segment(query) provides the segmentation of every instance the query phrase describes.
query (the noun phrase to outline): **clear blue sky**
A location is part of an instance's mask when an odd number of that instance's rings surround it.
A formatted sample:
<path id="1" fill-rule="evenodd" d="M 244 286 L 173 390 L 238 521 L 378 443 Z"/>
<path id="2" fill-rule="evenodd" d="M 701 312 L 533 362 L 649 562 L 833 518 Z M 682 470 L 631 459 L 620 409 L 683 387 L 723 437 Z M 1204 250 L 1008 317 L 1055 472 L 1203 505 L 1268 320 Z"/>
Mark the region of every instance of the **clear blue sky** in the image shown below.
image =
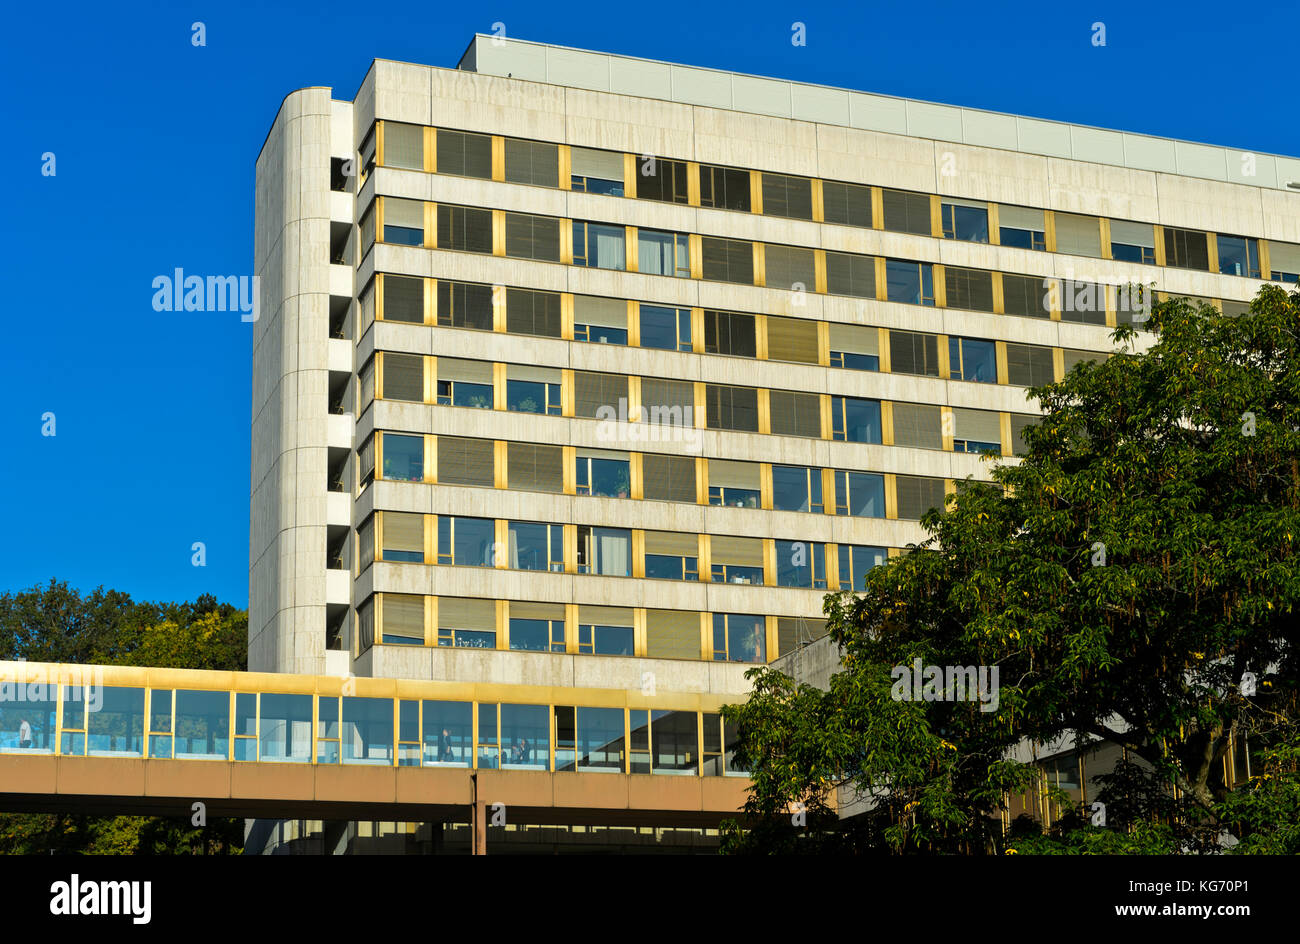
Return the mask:
<path id="1" fill-rule="evenodd" d="M 254 160 L 284 95 L 301 86 L 330 86 L 350 100 L 374 56 L 453 67 L 474 32 L 504 21 L 509 36 L 1293 155 L 1300 154 L 1294 95 L 1295 7 L 1285 4 L 959 2 L 819 4 L 811 3 L 678 4 L 614 3 L 614 14 L 588 15 L 582 3 L 561 4 L 562 17 L 538 3 L 207 3 L 26 3 L 9 5 L 0 42 L 5 156 L 11 179 L 0 263 L 7 303 L 0 349 L 6 384 L 0 423 L 6 481 L 0 504 L 8 539 L 0 543 L 0 593 L 58 577 L 82 588 L 114 587 L 141 599 L 189 599 L 205 591 L 243 607 L 247 602 L 251 328 L 232 313 L 154 313 L 151 280 L 178 267 L 195 274 L 251 274 Z M 191 22 L 206 23 L 207 46 L 191 46 Z M 791 45 L 791 23 L 806 23 L 807 46 Z M 1093 22 L 1106 23 L 1106 47 L 1090 44 Z M 41 176 L 43 153 L 55 153 L 57 176 Z M 190 564 L 195 541 L 206 544 L 206 567 Z M 55 413 L 56 436 L 41 436 L 44 413 Z"/>

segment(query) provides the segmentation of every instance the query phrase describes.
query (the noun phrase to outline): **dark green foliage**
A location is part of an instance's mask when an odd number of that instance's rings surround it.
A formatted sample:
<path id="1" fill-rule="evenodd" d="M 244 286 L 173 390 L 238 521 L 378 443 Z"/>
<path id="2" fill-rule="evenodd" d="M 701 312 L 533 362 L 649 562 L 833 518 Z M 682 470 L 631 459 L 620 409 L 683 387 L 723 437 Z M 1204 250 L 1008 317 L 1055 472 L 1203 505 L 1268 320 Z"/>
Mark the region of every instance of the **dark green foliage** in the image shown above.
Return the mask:
<path id="1" fill-rule="evenodd" d="M 247 669 L 247 614 L 206 594 L 186 603 L 135 603 L 127 594 L 99 589 L 85 595 L 53 579 L 46 586 L 0 595 L 0 659 L 24 658 L 28 661 L 227 670 Z M 195 828 L 186 820 L 128 816 L 106 817 L 60 814 L 0 814 L 0 853 L 21 854 L 187 854 L 238 853 L 243 845 L 244 820 L 211 818 L 206 827 Z"/>
<path id="2" fill-rule="evenodd" d="M 1197 851 L 1213 847 L 1224 829 L 1241 839 L 1242 851 L 1296 844 L 1297 657 L 1300 593 L 1300 296 L 1266 285 L 1246 315 L 1234 318 L 1180 299 L 1157 305 L 1144 334 L 1128 325 L 1114 332 L 1122 353 L 1076 366 L 1062 382 L 1033 390 L 1046 415 L 1026 432 L 1027 456 L 993 469 L 994 483 L 963 482 L 946 510 L 925 517 L 928 541 L 868 573 L 866 594 L 828 595 L 825 610 L 844 665 L 827 692 L 797 686 L 767 666 L 752 671 L 755 697 L 725 714 L 740 726 L 743 758 L 755 775 L 745 820 L 728 830 L 728 850 L 852 848 L 908 852 L 1046 851 L 1046 842 L 1063 851 Z M 1124 747 L 1139 765 L 1114 776 L 1107 796 L 1119 816 L 1104 829 L 1062 822 L 1051 837 L 1009 846 L 996 817 L 1004 788 L 1016 793 L 1031 771 L 1005 759 L 1021 741 L 1045 742 L 1086 735 Z M 998 666 L 1001 696 L 995 712 L 968 701 L 893 701 L 890 670 L 916 659 L 929 666 Z M 1223 760 L 1233 738 L 1283 758 L 1275 778 L 1234 795 L 1223 781 Z M 836 817 L 809 817 L 806 829 L 790 825 L 791 803 L 822 813 L 838 785 L 855 783 L 878 790 L 877 804 L 849 834 Z M 1253 695 L 1240 685 L 1247 672 L 1257 680 Z"/>

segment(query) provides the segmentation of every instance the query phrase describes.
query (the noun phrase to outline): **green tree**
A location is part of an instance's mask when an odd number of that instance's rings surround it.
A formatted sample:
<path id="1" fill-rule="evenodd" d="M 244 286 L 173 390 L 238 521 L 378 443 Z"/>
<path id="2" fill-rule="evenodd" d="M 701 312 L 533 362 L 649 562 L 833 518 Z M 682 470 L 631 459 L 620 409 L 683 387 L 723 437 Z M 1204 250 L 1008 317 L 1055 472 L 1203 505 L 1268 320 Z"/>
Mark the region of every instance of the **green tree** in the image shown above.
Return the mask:
<path id="1" fill-rule="evenodd" d="M 991 482 L 963 481 L 946 509 L 926 515 L 927 541 L 868 573 L 865 593 L 827 596 L 830 637 L 842 647 L 842 666 L 825 693 L 793 682 L 767 666 L 750 672 L 755 688 L 751 701 L 724 711 L 741 738 L 738 754 L 755 780 L 743 820 L 729 825 L 725 846 L 730 851 L 841 847 L 905 852 L 1044 851 L 1049 841 L 1060 851 L 1198 850 L 1216 843 L 1223 828 L 1240 829 L 1243 849 L 1268 846 L 1267 834 L 1294 836 L 1298 602 L 1300 598 L 1300 295 L 1267 285 L 1240 318 L 1178 299 L 1155 306 L 1145 334 L 1131 325 L 1115 330 L 1118 354 L 1075 366 L 1063 381 L 1033 390 L 1045 416 L 1026 432 L 1023 459 L 994 464 Z M 1008 756 L 1023 741 L 1044 743 L 1062 737 L 1091 737 L 1126 748 L 1132 763 L 1108 783 L 1109 795 L 1126 814 L 1103 831 L 1071 821 L 1038 842 L 1005 839 L 995 819 L 1004 789 L 1017 793 L 1034 773 Z M 892 671 L 917 659 L 924 665 L 997 667 L 1000 685 L 996 711 L 972 702 L 894 700 Z M 1233 740 L 1246 736 L 1255 750 L 1275 748 L 1293 763 L 1273 783 L 1238 798 L 1222 780 L 1223 760 Z M 833 791 L 844 784 L 869 792 L 868 810 L 848 827 L 830 812 Z M 806 810 L 806 827 L 790 811 Z"/>
<path id="2" fill-rule="evenodd" d="M 48 584 L 16 593 L 0 594 L 0 659 L 24 658 L 29 661 L 225 670 L 246 670 L 247 613 L 206 595 L 185 603 L 135 603 L 128 594 L 99 588 L 86 595 L 53 578 Z M 242 851 L 244 820 L 213 817 L 206 827 L 194 828 L 187 819 L 128 816 L 103 817 L 74 814 L 0 814 L 0 854 L 180 854 L 227 853 Z"/>

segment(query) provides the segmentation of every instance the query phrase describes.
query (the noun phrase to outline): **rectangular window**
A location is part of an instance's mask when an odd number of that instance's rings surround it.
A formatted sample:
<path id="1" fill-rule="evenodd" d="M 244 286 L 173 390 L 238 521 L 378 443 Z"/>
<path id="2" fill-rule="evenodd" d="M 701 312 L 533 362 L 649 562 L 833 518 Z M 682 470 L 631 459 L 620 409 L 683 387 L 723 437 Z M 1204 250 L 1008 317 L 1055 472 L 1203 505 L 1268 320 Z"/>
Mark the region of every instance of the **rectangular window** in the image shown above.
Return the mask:
<path id="1" fill-rule="evenodd" d="M 756 342 L 755 319 L 753 315 L 723 311 L 705 310 L 703 316 L 705 335 L 705 349 L 708 353 L 751 358 L 756 357 L 757 346 Z"/>
<path id="2" fill-rule="evenodd" d="M 376 437 L 372 433 L 357 451 L 357 463 L 359 487 L 363 489 L 373 481 L 375 468 L 375 445 Z"/>
<path id="3" fill-rule="evenodd" d="M 638 270 L 643 274 L 660 275 L 679 278 L 690 278 L 690 268 L 688 237 L 685 233 L 666 232 L 642 228 L 638 232 Z"/>
<path id="4" fill-rule="evenodd" d="M 491 519 L 441 515 L 438 519 L 438 564 L 459 566 L 494 567 L 496 562 L 495 549 L 495 522 Z"/>
<path id="5" fill-rule="evenodd" d="M 752 662 L 766 662 L 765 620 L 762 616 L 742 614 L 713 613 L 712 656 L 713 661 Z"/>
<path id="6" fill-rule="evenodd" d="M 887 189 L 882 191 L 883 220 L 884 230 L 928 236 L 932 235 L 931 216 L 931 201 L 929 195 Z"/>
<path id="7" fill-rule="evenodd" d="M 626 257 L 625 230 L 622 226 L 573 221 L 573 259 L 575 265 L 616 270 L 626 270 Z"/>
<path id="8" fill-rule="evenodd" d="M 898 518 L 918 520 L 931 509 L 943 510 L 945 502 L 945 486 L 944 479 L 898 475 L 896 479 L 898 502 Z"/>
<path id="9" fill-rule="evenodd" d="M 988 271 L 950 266 L 945 266 L 946 307 L 988 312 L 994 312 L 992 280 L 992 273 Z"/>
<path id="10" fill-rule="evenodd" d="M 894 402 L 893 407 L 894 445 L 931 449 L 943 449 L 943 441 L 940 407 L 936 406 Z"/>
<path id="11" fill-rule="evenodd" d="M 777 619 L 778 629 L 778 654 L 785 655 L 811 643 L 827 635 L 826 620 L 816 619 L 781 617 Z"/>
<path id="12" fill-rule="evenodd" d="M 694 458 L 644 453 L 643 458 L 644 498 L 651 500 L 697 503 L 696 483 L 696 464 Z"/>
<path id="13" fill-rule="evenodd" d="M 889 335 L 891 372 L 937 377 L 940 373 L 938 359 L 938 339 L 936 335 L 898 330 L 890 330 Z"/>
<path id="14" fill-rule="evenodd" d="M 951 379 L 982 383 L 997 383 L 997 363 L 995 342 L 977 339 L 949 337 L 949 362 Z"/>
<path id="15" fill-rule="evenodd" d="M 1045 237 L 1046 228 L 1044 211 L 1040 209 L 1014 206 L 999 206 L 999 240 L 1001 245 L 1011 247 L 1039 251 L 1046 251 Z"/>
<path id="16" fill-rule="evenodd" d="M 1062 321 L 1102 325 L 1106 324 L 1106 303 L 1107 293 L 1114 290 L 1100 283 L 1066 279 L 1061 279 L 1060 290 L 1061 317 Z"/>
<path id="17" fill-rule="evenodd" d="M 711 578 L 713 582 L 722 583 L 763 585 L 764 581 L 763 559 L 764 555 L 763 540 L 758 538 L 712 535 L 711 540 Z"/>
<path id="18" fill-rule="evenodd" d="M 1024 432 L 1027 427 L 1034 426 L 1041 420 L 1041 416 L 1016 414 L 1010 414 L 1013 454 L 1019 456 L 1027 455 L 1028 447 L 1024 437 Z"/>
<path id="19" fill-rule="evenodd" d="M 389 593 L 384 593 L 382 597 L 383 609 L 382 642 L 385 644 L 424 645 L 424 600 L 423 596 Z"/>
<path id="20" fill-rule="evenodd" d="M 423 357 L 419 355 L 400 354 L 391 352 L 383 352 L 383 399 L 422 403 L 424 399 L 423 388 Z"/>
<path id="21" fill-rule="evenodd" d="M 651 609 L 646 612 L 647 657 L 655 658 L 692 659 L 697 661 L 700 657 L 700 617 L 696 611 L 664 610 Z M 692 726 L 692 740 L 691 755 L 695 753 L 694 730 Z"/>
<path id="22" fill-rule="evenodd" d="M 504 177 L 507 182 L 553 188 L 558 187 L 558 148 L 555 144 L 506 138 L 504 142 Z"/>
<path id="23" fill-rule="evenodd" d="M 881 444 L 881 440 L 880 401 L 838 396 L 833 396 L 832 401 L 833 440 L 840 441 Z"/>
<path id="24" fill-rule="evenodd" d="M 772 465 L 773 496 L 773 510 L 800 512 L 824 513 L 822 494 L 822 469 L 809 467 Z"/>
<path id="25" fill-rule="evenodd" d="M 491 137 L 487 135 L 437 129 L 437 171 L 441 174 L 487 179 L 492 177 Z"/>
<path id="26" fill-rule="evenodd" d="M 690 308 L 673 308 L 640 304 L 639 311 L 640 346 L 664 350 L 688 352 L 692 350 L 691 313 Z"/>
<path id="27" fill-rule="evenodd" d="M 618 453 L 580 449 L 576 456 L 575 481 L 577 494 L 603 497 L 626 498 L 630 496 L 630 461 L 625 453 Z"/>
<path id="28" fill-rule="evenodd" d="M 1300 282 L 1300 245 L 1270 240 L 1268 244 L 1270 260 L 1271 280 L 1281 282 L 1295 284 Z"/>
<path id="29" fill-rule="evenodd" d="M 698 539 L 696 535 L 676 532 L 645 531 L 645 574 L 648 579 L 698 580 Z M 696 625 L 697 638 L 695 647 L 698 652 L 698 621 Z"/>
<path id="30" fill-rule="evenodd" d="M 764 215 L 806 220 L 812 220 L 812 205 L 811 182 L 808 178 L 763 172 L 761 185 Z"/>
<path id="31" fill-rule="evenodd" d="M 449 281 L 440 279 L 437 283 L 437 319 L 440 326 L 490 331 L 494 328 L 492 289 L 490 285 Z"/>
<path id="32" fill-rule="evenodd" d="M 510 607 L 509 631 L 509 645 L 512 650 L 562 652 L 566 651 L 566 640 L 565 609 L 563 604 L 554 604 L 512 601 Z"/>
<path id="33" fill-rule="evenodd" d="M 708 459 L 709 504 L 717 506 L 759 508 L 761 503 L 761 467 L 758 463 Z"/>
<path id="34" fill-rule="evenodd" d="M 577 569 L 578 573 L 625 577 L 631 575 L 631 532 L 627 529 L 584 526 L 577 527 Z"/>
<path id="35" fill-rule="evenodd" d="M 702 276 L 705 280 L 729 282 L 738 284 L 753 285 L 754 281 L 752 244 L 748 241 L 707 237 L 702 237 Z"/>
<path id="36" fill-rule="evenodd" d="M 392 244 L 412 246 L 422 246 L 424 242 L 424 204 L 420 201 L 383 197 L 383 216 L 384 220 L 383 241 Z"/>
<path id="37" fill-rule="evenodd" d="M 1019 344 L 1007 342 L 1008 382 L 1014 385 L 1033 387 L 1053 383 L 1055 379 L 1053 351 L 1050 347 L 1035 345 Z"/>
<path id="38" fill-rule="evenodd" d="M 511 521 L 508 525 L 509 544 L 508 551 L 508 566 L 512 569 L 563 573 L 564 566 L 562 525 Z"/>
<path id="39" fill-rule="evenodd" d="M 508 257 L 554 262 L 560 262 L 560 226 L 557 218 L 516 213 L 505 213 L 505 249 Z"/>
<path id="40" fill-rule="evenodd" d="M 774 316 L 769 316 L 766 321 L 767 325 L 767 347 L 769 360 L 788 361 L 799 363 L 817 364 L 819 360 L 819 339 L 818 322 L 809 319 L 789 318 Z"/>
<path id="41" fill-rule="evenodd" d="M 841 544 L 838 548 L 840 590 L 850 589 L 860 592 L 866 590 L 865 574 L 874 567 L 884 563 L 888 556 L 885 548 L 866 546 L 847 545 Z"/>
<path id="42" fill-rule="evenodd" d="M 375 126 L 372 126 L 366 135 L 359 149 L 361 167 L 358 180 L 358 189 L 359 191 L 375 168 L 377 143 Z"/>
<path id="43" fill-rule="evenodd" d="M 636 198 L 683 204 L 688 204 L 687 171 L 686 162 L 645 155 L 636 159 L 637 172 Z"/>
<path id="44" fill-rule="evenodd" d="M 821 438 L 821 399 L 819 394 L 776 390 L 771 390 L 769 396 L 771 434 L 816 438 Z"/>
<path id="45" fill-rule="evenodd" d="M 872 214 L 871 187 L 844 182 L 825 181 L 823 185 L 823 210 L 825 222 L 842 224 L 868 228 L 872 227 Z"/>
<path id="46" fill-rule="evenodd" d="M 449 702 L 423 700 L 421 704 L 423 727 L 423 766 L 472 767 L 473 750 L 472 739 L 472 702 Z M 493 601 L 482 601 L 491 606 Z"/>
<path id="47" fill-rule="evenodd" d="M 954 452 L 975 453 L 991 452 L 1001 454 L 1001 437 L 1000 414 L 993 411 L 953 408 L 953 424 Z"/>
<path id="48" fill-rule="evenodd" d="M 571 191 L 624 197 L 624 154 L 617 152 L 571 147 Z"/>
<path id="49" fill-rule="evenodd" d="M 445 647 L 491 649 L 496 648 L 496 605 L 494 600 L 473 598 L 439 597 L 437 610 L 438 634 L 438 646 Z M 426 719 L 426 738 L 429 733 Z"/>
<path id="50" fill-rule="evenodd" d="M 885 495 L 883 475 L 864 472 L 835 471 L 836 493 L 836 515 L 877 518 L 885 518 Z"/>
<path id="51" fill-rule="evenodd" d="M 383 513 L 383 560 L 387 562 L 401 562 L 424 563 L 424 516 L 419 514 L 389 511 Z"/>
<path id="52" fill-rule="evenodd" d="M 701 206 L 747 212 L 751 211 L 750 173 L 745 170 L 707 165 L 701 165 L 699 169 Z"/>
<path id="53" fill-rule="evenodd" d="M 886 259 L 886 294 L 889 301 L 930 306 L 935 305 L 932 264 Z"/>
<path id="54" fill-rule="evenodd" d="M 424 324 L 424 284 L 422 279 L 385 274 L 383 278 L 383 320 L 408 323 Z"/>
<path id="55" fill-rule="evenodd" d="M 827 589 L 825 550 L 824 545 L 818 542 L 775 540 L 775 548 L 777 585 L 783 587 L 793 587 L 813 589 Z"/>
<path id="56" fill-rule="evenodd" d="M 615 416 L 625 415 L 627 411 L 628 387 L 628 376 L 620 374 L 574 371 L 574 415 L 579 417 L 604 418 L 611 412 Z M 601 414 L 602 408 L 608 408 L 605 414 Z"/>
<path id="57" fill-rule="evenodd" d="M 485 361 L 465 360 L 441 357 L 437 363 L 436 391 L 438 404 L 469 408 L 492 409 L 494 405 L 493 376 L 493 364 Z"/>
<path id="58" fill-rule="evenodd" d="M 981 243 L 989 243 L 988 211 L 987 204 L 981 202 L 944 198 L 941 203 L 941 222 L 944 238 Z"/>
<path id="59" fill-rule="evenodd" d="M 1165 260 L 1167 266 L 1208 271 L 1209 267 L 1207 233 L 1200 231 L 1179 229 L 1164 226 Z"/>
<path id="60" fill-rule="evenodd" d="M 705 387 L 708 428 L 754 432 L 758 432 L 757 390 L 753 388 L 710 384 Z"/>
<path id="61" fill-rule="evenodd" d="M 419 482 L 423 480 L 424 473 L 423 464 L 423 437 L 416 435 L 402 435 L 390 433 L 382 433 L 381 443 L 383 459 L 382 477 L 387 480 L 394 481 Z"/>
<path id="62" fill-rule="evenodd" d="M 1242 276 L 1254 279 L 1260 278 L 1260 271 L 1258 241 L 1253 238 L 1217 235 L 1217 243 L 1220 273 Z"/>
<path id="63" fill-rule="evenodd" d="M 875 257 L 846 253 L 826 251 L 826 276 L 828 293 L 855 297 L 876 298 L 875 271 Z"/>
<path id="64" fill-rule="evenodd" d="M 1056 252 L 1097 258 L 1101 258 L 1100 223 L 1099 218 L 1055 212 Z"/>
<path id="65" fill-rule="evenodd" d="M 386 121 L 384 125 L 384 134 L 385 166 L 423 171 L 423 144 L 424 130 L 422 126 Z"/>
<path id="66" fill-rule="evenodd" d="M 562 414 L 561 371 L 557 368 L 542 368 L 517 365 L 507 365 L 507 411 L 557 416 Z"/>
<path id="67" fill-rule="evenodd" d="M 550 730 L 551 710 L 545 705 L 501 705 L 500 710 L 500 767 L 504 770 L 549 770 L 551 765 Z M 511 649 L 515 648 L 515 637 L 511 636 Z M 560 622 L 560 633 L 565 625 Z"/>
<path id="68" fill-rule="evenodd" d="M 578 652 L 597 655 L 634 656 L 634 631 L 630 609 L 624 608 L 582 606 L 579 613 Z M 620 620 L 620 622 L 586 622 L 603 618 L 607 620 Z M 616 740 L 621 745 L 621 727 Z M 579 708 L 579 714 L 592 710 Z M 618 714 L 621 720 L 622 711 L 618 710 Z"/>
<path id="69" fill-rule="evenodd" d="M 1113 259 L 1123 261 L 1152 265 L 1156 264 L 1154 228 L 1153 224 L 1119 220 L 1110 220 L 1111 251 Z"/>
<path id="70" fill-rule="evenodd" d="M 495 449 L 493 440 L 440 435 L 437 439 L 437 460 L 438 482 L 445 485 L 465 485 L 492 488 L 495 483 L 494 465 Z"/>
<path id="71" fill-rule="evenodd" d="M 1002 277 L 1004 308 L 1005 314 L 1041 318 L 1050 318 L 1049 297 L 1050 299 L 1050 280 L 1028 276 L 1003 273 Z"/>
<path id="72" fill-rule="evenodd" d="M 858 370 L 879 370 L 879 333 L 876 328 L 838 323 L 833 323 L 829 325 L 830 345 L 830 366 Z"/>
<path id="73" fill-rule="evenodd" d="M 508 483 L 510 489 L 561 493 L 563 489 L 563 473 L 562 446 L 510 442 L 507 447 Z"/>
<path id="74" fill-rule="evenodd" d="M 620 299 L 581 295 L 574 295 L 574 340 L 625 345 L 628 339 L 627 322 L 627 303 Z"/>
<path id="75" fill-rule="evenodd" d="M 439 249 L 456 250 L 490 255 L 493 251 L 491 210 L 439 204 L 437 208 L 437 244 Z"/>
<path id="76" fill-rule="evenodd" d="M 371 514 L 356 530 L 358 555 L 358 572 L 361 573 L 374 564 L 375 556 L 375 515 Z"/>
<path id="77" fill-rule="evenodd" d="M 768 244 L 765 247 L 765 287 L 775 289 L 802 293 L 815 291 L 815 267 L 813 250 L 780 245 Z"/>
<path id="78" fill-rule="evenodd" d="M 376 215 L 376 205 L 373 201 L 362 215 L 359 224 L 363 259 L 372 249 L 375 241 Z"/>
<path id="79" fill-rule="evenodd" d="M 653 378 L 643 378 L 641 394 L 642 420 L 659 429 L 661 438 L 670 438 L 673 430 L 694 428 L 694 384 L 688 381 L 676 381 Z"/>
<path id="80" fill-rule="evenodd" d="M 506 293 L 506 324 L 508 333 L 558 338 L 562 336 L 561 295 L 556 292 L 547 292 L 513 288 L 507 288 Z"/>

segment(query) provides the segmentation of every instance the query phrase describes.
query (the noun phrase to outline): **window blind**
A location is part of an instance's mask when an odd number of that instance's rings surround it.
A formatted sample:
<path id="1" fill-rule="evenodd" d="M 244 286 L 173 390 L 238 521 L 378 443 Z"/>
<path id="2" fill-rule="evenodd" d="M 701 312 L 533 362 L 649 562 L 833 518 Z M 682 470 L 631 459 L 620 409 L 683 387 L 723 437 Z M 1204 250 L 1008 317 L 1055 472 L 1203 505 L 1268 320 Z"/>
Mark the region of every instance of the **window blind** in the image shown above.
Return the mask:
<path id="1" fill-rule="evenodd" d="M 739 488 L 756 490 L 760 488 L 760 465 L 757 463 L 710 459 L 708 463 L 708 482 L 711 487 Z"/>
<path id="2" fill-rule="evenodd" d="M 656 658 L 700 659 L 701 650 L 700 616 L 698 612 L 690 611 L 650 609 L 646 611 L 647 657 Z"/>
<path id="3" fill-rule="evenodd" d="M 821 437 L 821 402 L 818 394 L 774 390 L 769 393 L 771 434 L 817 438 Z"/>
<path id="4" fill-rule="evenodd" d="M 627 329 L 627 302 L 621 299 L 606 298 L 597 296 L 574 295 L 574 320 L 576 324 L 582 324 Z"/>
<path id="5" fill-rule="evenodd" d="M 441 628 L 494 632 L 496 628 L 496 605 L 494 600 L 450 597 L 439 597 L 437 602 L 438 612 L 437 624 Z"/>
<path id="6" fill-rule="evenodd" d="M 424 553 L 424 516 L 421 514 L 387 511 L 383 513 L 383 539 L 385 551 L 394 551 Z"/>
<path id="7" fill-rule="evenodd" d="M 646 453 L 642 457 L 645 499 L 692 503 L 696 503 L 696 464 L 694 458 Z"/>
<path id="8" fill-rule="evenodd" d="M 563 471 L 562 448 L 558 446 L 511 442 L 507 447 L 508 483 L 510 488 L 544 492 L 559 493 L 563 492 Z"/>
<path id="9" fill-rule="evenodd" d="M 384 124 L 385 165 L 392 167 L 423 170 L 423 127 L 389 121 Z"/>
<path id="10" fill-rule="evenodd" d="M 940 408 L 936 406 L 895 402 L 893 406 L 894 434 L 895 445 L 922 448 L 942 449 L 943 440 L 940 422 Z"/>
<path id="11" fill-rule="evenodd" d="M 495 485 L 494 464 L 495 447 L 493 440 L 438 436 L 437 443 L 438 480 L 440 484 L 455 484 L 491 487 Z"/>
<path id="12" fill-rule="evenodd" d="M 830 323 L 830 350 L 876 356 L 879 352 L 879 333 L 876 328 L 836 323 Z"/>
<path id="13" fill-rule="evenodd" d="M 573 176 L 587 177 L 617 181 L 624 181 L 624 154 L 616 152 L 574 147 L 571 150 L 571 172 Z"/>
<path id="14" fill-rule="evenodd" d="M 772 360 L 790 361 L 817 364 L 819 359 L 818 322 L 810 320 L 769 316 L 767 320 L 768 336 L 768 358 Z"/>
<path id="15" fill-rule="evenodd" d="M 1080 216 L 1058 212 L 1055 214 L 1056 252 L 1100 258 L 1101 254 L 1099 220 L 1094 217 Z"/>
<path id="16" fill-rule="evenodd" d="M 441 381 L 458 381 L 489 384 L 493 383 L 493 363 L 486 361 L 471 360 L 440 357 L 436 361 L 437 379 Z"/>

